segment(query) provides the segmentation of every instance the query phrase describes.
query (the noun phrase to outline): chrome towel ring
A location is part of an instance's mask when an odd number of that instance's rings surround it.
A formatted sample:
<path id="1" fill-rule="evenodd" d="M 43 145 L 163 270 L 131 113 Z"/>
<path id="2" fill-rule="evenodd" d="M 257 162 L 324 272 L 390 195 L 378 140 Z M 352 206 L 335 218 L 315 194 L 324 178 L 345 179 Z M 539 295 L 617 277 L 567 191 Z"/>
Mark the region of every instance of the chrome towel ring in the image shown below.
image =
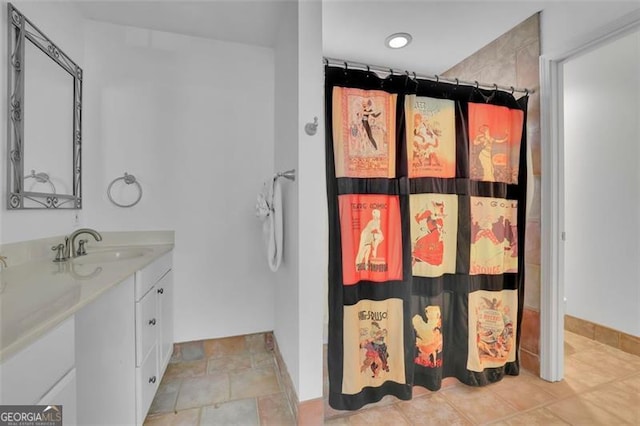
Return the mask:
<path id="1" fill-rule="evenodd" d="M 136 179 L 134 175 L 129 174 L 125 172 L 124 176 L 116 178 L 109 184 L 107 192 L 108 197 L 111 202 L 117 206 L 125 208 L 132 207 L 134 206 L 141 200 L 143 191 L 141 185 Z M 137 199 L 133 203 L 127 204 L 122 204 L 115 201 L 112 196 L 111 191 L 114 184 L 119 180 L 123 180 L 126 185 L 136 184 L 139 193 Z"/>
<path id="2" fill-rule="evenodd" d="M 25 180 L 31 178 L 35 179 L 37 183 L 48 183 L 50 186 L 53 194 L 56 194 L 56 190 L 55 185 L 51 181 L 49 176 L 47 173 L 43 172 L 36 173 L 35 170 L 31 170 L 31 174 L 25 175 L 24 178 Z"/>

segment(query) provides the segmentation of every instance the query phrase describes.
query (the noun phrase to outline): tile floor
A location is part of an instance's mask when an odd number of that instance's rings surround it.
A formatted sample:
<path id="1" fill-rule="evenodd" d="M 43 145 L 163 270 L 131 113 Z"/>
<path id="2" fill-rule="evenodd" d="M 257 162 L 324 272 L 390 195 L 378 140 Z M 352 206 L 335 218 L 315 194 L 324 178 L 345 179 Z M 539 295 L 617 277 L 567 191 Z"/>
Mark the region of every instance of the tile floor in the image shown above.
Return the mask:
<path id="1" fill-rule="evenodd" d="M 546 382 L 526 372 L 516 377 L 508 376 L 500 382 L 483 388 L 475 388 L 460 384 L 456 379 L 447 379 L 440 392 L 431 392 L 419 387 L 414 388 L 414 398 L 408 402 L 389 397 L 355 412 L 337 411 L 325 406 L 326 425 L 479 425 L 483 424 L 502 425 L 640 425 L 640 358 L 570 332 L 565 332 L 565 380 L 557 383 Z M 181 345 L 181 353 L 174 354 L 174 362 L 169 366 L 144 425 L 295 425 L 276 372 L 273 354 L 264 348 L 264 335 L 248 336 L 185 344 Z"/>
<path id="2" fill-rule="evenodd" d="M 285 395 L 277 373 L 274 353 L 265 346 L 265 335 L 261 333 L 251 335 L 184 343 L 175 346 L 173 356 L 153 401 L 144 425 L 152 426 L 203 425 L 291 425 L 295 424 L 293 415 Z"/>

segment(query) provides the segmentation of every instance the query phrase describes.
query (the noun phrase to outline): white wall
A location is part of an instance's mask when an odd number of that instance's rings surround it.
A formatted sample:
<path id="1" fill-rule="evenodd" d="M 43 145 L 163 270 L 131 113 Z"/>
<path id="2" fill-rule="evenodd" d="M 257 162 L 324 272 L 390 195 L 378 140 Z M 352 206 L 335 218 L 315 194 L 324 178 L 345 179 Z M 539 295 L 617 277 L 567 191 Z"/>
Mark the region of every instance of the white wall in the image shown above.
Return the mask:
<path id="1" fill-rule="evenodd" d="M 275 320 L 274 333 L 293 383 L 297 391 L 300 372 L 299 359 L 300 355 L 299 346 L 300 341 L 299 332 L 299 257 L 305 255 L 299 253 L 299 184 L 300 180 L 298 134 L 298 6 L 297 2 L 289 2 L 284 8 L 280 20 L 275 49 L 275 147 L 274 154 L 276 172 L 296 168 L 296 181 L 292 182 L 282 179 L 284 226 L 284 248 L 282 265 L 276 274 L 275 297 Z"/>
<path id="2" fill-rule="evenodd" d="M 576 43 L 582 41 L 585 34 L 590 34 L 613 21 L 623 19 L 640 10 L 640 3 L 636 1 L 602 0 L 596 1 L 563 1 L 545 2 L 541 15 L 541 55 L 548 55 L 561 54 L 576 47 Z"/>
<path id="3" fill-rule="evenodd" d="M 324 78 L 322 59 L 322 5 L 320 1 L 289 2 L 281 18 L 276 49 L 276 132 L 275 155 L 276 169 L 281 170 L 297 167 L 297 178 L 295 184 L 284 182 L 285 214 L 285 245 L 283 266 L 277 275 L 275 308 L 276 318 L 274 332 L 300 401 L 322 397 L 323 363 L 323 308 L 326 302 L 327 258 L 327 211 L 324 151 L 324 127 L 323 92 Z M 314 116 L 319 118 L 318 132 L 311 137 L 304 132 L 305 123 L 314 122 Z"/>
<path id="4" fill-rule="evenodd" d="M 179 342 L 272 330 L 274 325 L 274 275 L 269 271 L 264 254 L 261 223 L 255 216 L 256 195 L 273 171 L 274 133 L 274 54 L 272 49 L 102 23 L 87 21 L 86 30 L 84 174 L 86 222 L 100 231 L 174 229 L 177 235 L 174 255 L 175 283 L 175 339 Z M 131 208 L 118 208 L 108 201 L 106 189 L 110 182 L 125 172 L 135 174 L 145 191 L 139 204 Z"/>
<path id="5" fill-rule="evenodd" d="M 324 100 L 324 71 L 322 61 L 322 1 L 300 1 L 298 18 L 299 98 L 298 122 L 300 179 L 299 184 L 299 231 L 300 273 L 299 293 L 300 361 L 300 385 L 298 392 L 300 401 L 322 397 L 322 377 L 323 313 L 327 297 L 326 288 L 328 261 L 328 228 L 325 163 Z M 320 119 L 317 134 L 313 136 L 307 135 L 304 130 L 304 123 L 313 122 L 314 115 Z"/>
<path id="6" fill-rule="evenodd" d="M 3 142 L 0 152 L 0 162 L 3 172 L 1 181 L 2 195 L 0 213 L 0 243 L 8 243 L 68 234 L 75 226 L 76 211 L 81 219 L 82 211 L 74 210 L 7 210 L 6 205 L 7 196 L 6 179 L 7 150 L 6 146 L 7 124 L 7 67 L 6 58 L 8 58 L 7 33 L 7 0 L 0 0 L 0 40 L 0 56 L 3 60 L 0 66 L 0 112 L 0 132 Z M 12 4 L 80 66 L 84 67 L 84 52 L 83 19 L 76 7 L 69 3 L 56 3 L 13 0 Z M 40 117 L 42 129 L 52 125 L 51 117 Z"/>
<path id="7" fill-rule="evenodd" d="M 625 37 L 571 60 L 564 65 L 565 183 L 565 224 L 567 235 L 565 250 L 565 292 L 567 300 L 566 313 L 640 337 L 640 219 L 640 123 L 640 31 Z"/>

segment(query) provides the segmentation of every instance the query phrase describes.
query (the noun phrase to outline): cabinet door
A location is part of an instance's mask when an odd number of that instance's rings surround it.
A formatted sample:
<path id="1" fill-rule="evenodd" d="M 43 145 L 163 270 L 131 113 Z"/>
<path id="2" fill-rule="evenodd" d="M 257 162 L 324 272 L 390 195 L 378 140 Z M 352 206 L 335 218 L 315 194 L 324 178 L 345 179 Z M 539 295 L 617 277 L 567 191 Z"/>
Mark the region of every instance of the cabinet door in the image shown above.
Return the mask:
<path id="1" fill-rule="evenodd" d="M 79 425 L 134 425 L 136 420 L 135 375 L 135 341 L 134 280 L 132 276 L 110 289 L 76 314 L 76 363 L 77 385 L 77 419 Z"/>
<path id="2" fill-rule="evenodd" d="M 171 269 L 167 274 L 166 273 L 156 285 L 156 290 L 158 297 L 158 315 L 160 322 L 160 326 L 158 329 L 158 365 L 161 377 L 165 370 L 173 351 L 173 274 Z"/>
<path id="3" fill-rule="evenodd" d="M 62 405 L 62 420 L 64 426 L 74 426 L 77 424 L 76 413 L 76 370 L 74 368 L 65 375 L 36 405 Z"/>

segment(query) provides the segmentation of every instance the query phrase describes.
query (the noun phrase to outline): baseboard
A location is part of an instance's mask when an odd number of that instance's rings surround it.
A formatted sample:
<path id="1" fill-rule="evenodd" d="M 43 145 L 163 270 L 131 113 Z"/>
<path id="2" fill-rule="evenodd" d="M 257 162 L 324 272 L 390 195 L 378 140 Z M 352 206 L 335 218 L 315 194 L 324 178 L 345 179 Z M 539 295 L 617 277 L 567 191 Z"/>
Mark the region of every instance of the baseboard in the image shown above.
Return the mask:
<path id="1" fill-rule="evenodd" d="M 565 315 L 564 328 L 569 331 L 599 342 L 633 355 L 640 356 L 640 337 L 634 336 L 593 322 L 568 315 Z"/>

